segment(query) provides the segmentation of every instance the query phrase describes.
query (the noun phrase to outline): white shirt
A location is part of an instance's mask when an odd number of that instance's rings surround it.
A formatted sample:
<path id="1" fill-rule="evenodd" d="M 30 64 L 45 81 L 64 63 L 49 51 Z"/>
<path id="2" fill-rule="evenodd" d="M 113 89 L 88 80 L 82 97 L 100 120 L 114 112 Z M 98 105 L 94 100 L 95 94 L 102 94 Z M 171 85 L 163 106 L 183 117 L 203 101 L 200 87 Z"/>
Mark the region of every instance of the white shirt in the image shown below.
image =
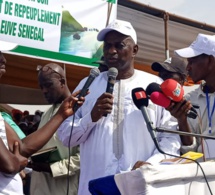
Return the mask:
<path id="1" fill-rule="evenodd" d="M 196 109 L 198 114 L 199 118 L 198 117 L 195 119 L 190 119 L 189 117 L 188 121 L 193 133 L 206 135 L 209 136 L 215 136 L 215 117 L 214 119 L 215 113 L 213 114 L 212 119 L 212 131 L 213 132 L 209 133 L 209 127 L 208 112 L 207 108 L 206 95 L 202 90 L 202 83 L 198 88 L 186 94 L 185 98 L 190 101 L 191 101 L 191 103 L 199 106 L 199 109 Z M 200 152 L 202 152 L 202 148 L 201 139 L 199 138 L 195 139 L 194 140 L 194 144 L 190 146 L 182 146 L 182 152 L 184 153 L 189 151 L 192 150 Z M 210 101 L 209 100 L 210 106 L 210 114 L 211 114 L 214 102 L 215 94 L 215 93 L 210 93 L 208 94 Z M 209 144 L 206 144 L 205 149 L 209 150 Z M 214 151 L 214 148 L 211 148 L 212 151 Z M 214 140 L 210 140 L 214 142 L 215 142 Z"/>
<path id="2" fill-rule="evenodd" d="M 0 194 L 3 195 L 23 195 L 23 187 L 21 178 L 19 174 L 8 174 L 1 172 L 0 173 Z M 4 120 L 0 113 L 0 136 L 4 143 L 7 148 L 8 148 L 7 138 L 6 136 Z"/>
<path id="3" fill-rule="evenodd" d="M 86 96 L 86 99 L 82 107 L 79 108 L 74 116 L 75 117 L 72 135 L 70 141 L 71 147 L 80 144 L 81 166 L 81 173 L 79 187 L 79 195 L 88 195 L 88 182 L 93 179 L 130 170 L 138 160 L 147 161 L 151 163 L 158 163 L 165 157 L 157 151 L 148 131 L 143 117 L 140 110 L 134 105 L 131 95 L 132 89 L 139 87 L 145 88 L 152 82 L 161 82 L 160 78 L 145 72 L 135 70 L 134 75 L 128 79 L 116 81 L 113 93 L 114 101 L 112 113 L 107 115 L 107 117 L 102 117 L 98 122 L 92 122 L 91 115 L 91 111 L 98 97 L 105 92 L 107 84 L 107 72 L 103 72 L 97 77 L 89 88 L 90 94 Z M 156 127 L 164 126 L 167 128 L 176 129 L 177 123 L 170 120 L 171 116 L 164 108 L 155 105 L 150 101 L 147 108 L 150 119 Z M 160 148 L 167 153 L 178 155 L 180 147 L 180 140 L 178 135 L 172 134 L 157 133 Z M 58 130 L 60 140 L 66 145 L 68 146 L 73 116 L 66 119 L 61 125 Z M 80 83 L 75 90 L 81 89 L 86 81 L 85 77 Z"/>

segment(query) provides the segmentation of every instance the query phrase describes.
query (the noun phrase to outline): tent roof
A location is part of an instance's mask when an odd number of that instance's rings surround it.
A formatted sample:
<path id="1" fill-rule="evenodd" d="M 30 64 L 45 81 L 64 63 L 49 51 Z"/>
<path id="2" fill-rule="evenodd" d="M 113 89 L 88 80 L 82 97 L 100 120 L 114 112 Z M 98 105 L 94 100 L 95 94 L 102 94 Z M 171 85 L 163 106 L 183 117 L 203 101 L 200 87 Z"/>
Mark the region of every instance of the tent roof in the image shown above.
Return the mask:
<path id="1" fill-rule="evenodd" d="M 117 18 L 125 20 L 130 21 L 136 30 L 137 34 L 139 49 L 138 54 L 136 57 L 136 62 L 148 65 L 150 65 L 155 61 L 164 61 L 166 58 L 166 49 L 168 49 L 169 55 L 173 55 L 174 50 L 189 46 L 194 39 L 196 38 L 198 33 L 211 34 L 215 34 L 215 27 L 185 18 L 168 13 L 163 10 L 156 9 L 147 5 L 137 3 L 130 1 L 119 0 L 119 4 L 117 12 Z M 167 27 L 165 28 L 165 23 L 164 18 L 166 15 L 169 19 L 167 22 Z M 165 41 L 165 29 L 167 34 L 167 43 Z M 165 48 L 166 43 L 169 48 Z"/>
<path id="2" fill-rule="evenodd" d="M 170 56 L 172 55 L 175 49 L 186 47 L 195 39 L 198 33 L 214 34 L 215 30 L 215 27 L 204 24 L 174 15 L 165 12 L 165 11 L 157 9 L 141 4 L 136 3 L 132 1 L 118 0 L 117 17 L 119 19 L 130 21 L 136 30 L 138 39 L 139 50 L 135 60 L 135 68 L 156 74 L 151 70 L 150 65 L 155 61 L 164 61 L 166 58 L 166 52 L 169 52 Z M 48 59 L 39 59 L 38 57 L 18 55 L 11 52 L 5 52 L 5 56 L 7 60 L 7 72 L 1 80 L 0 89 L 0 103 L 38 104 L 47 104 L 44 99 L 38 86 L 36 69 L 37 65 L 44 65 L 54 60 Z M 71 92 L 75 88 L 81 79 L 89 75 L 90 68 L 88 67 L 80 66 L 67 63 L 55 62 L 66 68 L 67 81 Z M 163 16 L 168 16 L 169 20 L 165 28 Z M 169 39 L 165 41 L 165 36 Z M 167 35 L 164 33 L 166 29 Z"/>

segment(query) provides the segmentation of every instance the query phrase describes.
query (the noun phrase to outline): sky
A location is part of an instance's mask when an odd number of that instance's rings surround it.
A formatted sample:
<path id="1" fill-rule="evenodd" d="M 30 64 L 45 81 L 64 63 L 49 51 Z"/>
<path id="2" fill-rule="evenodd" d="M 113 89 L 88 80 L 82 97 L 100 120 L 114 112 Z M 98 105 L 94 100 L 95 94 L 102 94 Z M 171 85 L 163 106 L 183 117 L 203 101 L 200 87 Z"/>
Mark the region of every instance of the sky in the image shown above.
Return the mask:
<path id="1" fill-rule="evenodd" d="M 176 14 L 176 15 L 185 17 L 202 23 L 206 23 L 206 24 L 215 26 L 215 15 L 214 11 L 215 5 L 215 1 L 213 0 L 136 0 L 136 2 L 139 2 L 150 6 L 153 7 L 164 10 L 172 14 Z"/>

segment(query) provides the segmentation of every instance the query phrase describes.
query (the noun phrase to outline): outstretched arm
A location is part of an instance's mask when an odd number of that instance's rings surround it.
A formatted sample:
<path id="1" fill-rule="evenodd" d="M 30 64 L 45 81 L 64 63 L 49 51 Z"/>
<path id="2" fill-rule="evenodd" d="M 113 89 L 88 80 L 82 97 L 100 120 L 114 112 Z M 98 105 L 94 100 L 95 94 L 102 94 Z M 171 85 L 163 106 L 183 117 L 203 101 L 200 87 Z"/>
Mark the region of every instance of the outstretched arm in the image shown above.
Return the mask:
<path id="1" fill-rule="evenodd" d="M 76 97 L 80 92 L 80 91 L 74 93 L 69 97 L 64 100 L 57 113 L 52 117 L 50 121 L 41 128 L 28 136 L 22 140 L 22 141 L 17 138 L 17 136 L 12 135 L 12 133 L 9 129 L 9 137 L 8 135 L 10 147 L 12 147 L 12 144 L 17 140 L 20 144 L 20 152 L 23 156 L 28 157 L 43 147 L 47 142 L 53 135 L 62 122 L 69 116 L 73 115 L 73 107 L 76 102 L 81 106 L 84 100 L 83 96 L 79 101 Z"/>

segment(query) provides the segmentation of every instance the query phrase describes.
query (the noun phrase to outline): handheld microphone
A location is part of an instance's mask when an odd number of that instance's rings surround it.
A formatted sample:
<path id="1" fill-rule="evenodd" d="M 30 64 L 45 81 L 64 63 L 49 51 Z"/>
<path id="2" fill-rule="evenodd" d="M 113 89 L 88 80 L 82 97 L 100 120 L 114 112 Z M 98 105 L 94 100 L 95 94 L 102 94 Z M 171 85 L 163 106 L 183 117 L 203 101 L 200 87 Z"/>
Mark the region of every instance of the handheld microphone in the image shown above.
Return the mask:
<path id="1" fill-rule="evenodd" d="M 148 106 L 148 98 L 146 93 L 143 88 L 136 88 L 132 90 L 132 98 L 134 103 L 138 109 L 140 109 L 145 120 L 147 127 L 148 130 L 155 145 L 158 150 L 159 152 L 160 150 L 157 139 L 154 132 L 155 128 L 151 125 L 154 124 L 150 121 L 146 107 Z"/>
<path id="2" fill-rule="evenodd" d="M 160 85 L 159 84 L 154 82 L 149 84 L 146 89 L 146 92 L 149 97 L 152 93 L 157 92 L 161 93 L 171 100 L 177 102 L 181 101 L 183 97 L 184 93 L 184 91 L 180 84 L 175 81 L 176 80 L 170 79 L 168 79 L 165 81 Z"/>
<path id="3" fill-rule="evenodd" d="M 146 93 L 149 97 L 153 92 L 158 92 L 162 93 L 162 92 L 161 88 L 159 84 L 155 82 L 152 82 L 154 83 L 150 83 L 147 87 L 146 89 Z"/>
<path id="4" fill-rule="evenodd" d="M 113 89 L 116 79 L 116 78 L 118 74 L 118 70 L 116 68 L 112 67 L 108 70 L 107 74 L 108 76 L 107 88 L 106 86 L 106 92 L 113 94 L 111 93 L 113 93 Z"/>
<path id="5" fill-rule="evenodd" d="M 108 70 L 107 74 L 108 76 L 108 80 L 106 90 L 107 93 L 111 93 L 112 95 L 114 86 L 116 79 L 116 78 L 118 74 L 118 70 L 116 68 L 112 67 Z M 106 114 L 102 115 L 106 117 L 108 115 Z"/>
<path id="6" fill-rule="evenodd" d="M 166 97 L 173 101 L 178 102 L 182 100 L 183 99 L 184 91 L 181 85 L 176 81 L 172 79 L 167 79 L 160 85 L 157 83 L 150 83 L 146 89 L 148 92 L 152 101 L 152 102 L 165 108 L 169 106 L 171 102 L 166 99 L 163 95 L 159 94 L 159 93 L 161 93 L 167 96 Z M 189 111 L 188 110 L 187 117 L 195 119 L 197 116 L 197 112 L 193 105 Z M 154 94 L 151 98 L 151 94 L 155 92 L 160 92 Z"/>
<path id="7" fill-rule="evenodd" d="M 176 81 L 172 79 L 168 79 L 166 80 L 161 84 L 161 88 L 164 94 L 172 100 L 176 102 L 178 102 L 182 100 L 183 99 L 184 91 L 181 85 Z M 188 116 L 195 119 L 197 117 L 197 113 L 196 109 L 192 106 L 189 112 L 188 111 Z"/>
<path id="8" fill-rule="evenodd" d="M 155 104 L 163 107 L 166 108 L 170 105 L 171 101 L 171 100 L 162 93 L 156 91 L 152 93 L 151 93 L 150 97 L 151 101 Z"/>
<path id="9" fill-rule="evenodd" d="M 81 90 L 80 94 L 77 96 L 78 98 L 83 97 L 85 97 L 87 93 L 87 92 L 89 89 L 89 87 L 97 76 L 101 73 L 100 72 L 98 68 L 94 68 L 90 70 L 90 74 L 87 79 L 82 89 Z M 73 108 L 74 112 L 76 112 L 79 107 L 80 106 L 76 103 Z"/>
<path id="10" fill-rule="evenodd" d="M 153 92 L 150 96 L 151 101 L 155 104 L 163 107 L 166 108 L 170 105 L 171 101 L 171 100 L 162 93 L 158 92 Z M 187 117 L 195 119 L 197 116 L 197 111 L 192 107 L 190 108 L 192 109 L 187 112 Z M 194 110 L 196 111 L 193 111 Z"/>

